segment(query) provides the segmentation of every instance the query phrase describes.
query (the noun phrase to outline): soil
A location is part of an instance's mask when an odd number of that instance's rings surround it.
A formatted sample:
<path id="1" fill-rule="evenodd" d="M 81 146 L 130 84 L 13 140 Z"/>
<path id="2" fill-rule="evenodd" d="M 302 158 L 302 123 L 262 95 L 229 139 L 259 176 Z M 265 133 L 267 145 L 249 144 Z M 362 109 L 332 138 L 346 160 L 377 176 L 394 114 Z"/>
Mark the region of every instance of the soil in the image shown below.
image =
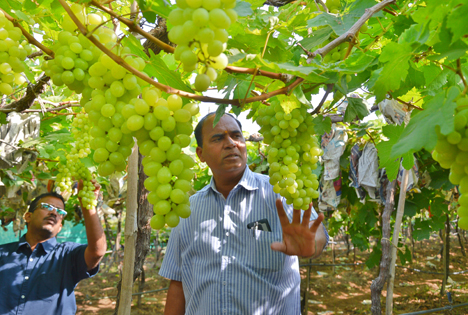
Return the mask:
<path id="1" fill-rule="evenodd" d="M 308 300 L 308 314 L 326 315 L 339 314 L 371 314 L 371 296 L 370 287 L 372 282 L 378 275 L 378 267 L 369 269 L 363 264 L 355 266 L 351 265 L 341 266 L 310 266 L 310 286 Z M 403 314 L 445 307 L 451 305 L 446 294 L 441 295 L 441 291 L 443 275 L 418 272 L 397 266 L 394 284 L 394 314 Z M 120 271 L 121 263 L 115 263 L 106 274 L 107 266 L 101 265 L 101 272 L 93 278 L 80 282 L 75 291 L 78 309 L 77 314 L 113 314 L 115 306 Z M 429 240 L 415 243 L 413 261 L 404 266 L 428 272 L 439 273 L 443 272 L 443 262 L 440 258 L 441 242 L 439 238 L 434 236 Z M 155 292 L 148 292 L 142 295 L 133 297 L 131 314 L 163 314 L 166 298 L 167 290 Z M 135 281 L 134 292 L 150 291 L 167 288 L 170 282 L 159 276 L 158 272 L 161 261 L 155 259 L 154 252 L 147 257 L 145 264 L 145 285 L 139 288 L 140 280 Z M 452 296 L 452 306 L 468 302 L 468 272 L 450 276 L 446 289 Z M 343 264 L 364 263 L 371 252 L 347 251 L 346 243 L 338 241 L 335 247 L 335 264 Z M 468 258 L 462 255 L 461 246 L 456 237 L 451 237 L 450 272 L 464 271 L 468 269 Z M 313 263 L 333 264 L 333 251 L 330 245 L 328 249 L 319 259 L 313 261 Z M 436 314 L 448 314 L 455 315 L 468 314 L 468 306 L 439 311 Z M 303 293 L 306 287 L 307 267 L 302 267 L 301 272 L 303 280 L 301 286 Z M 386 283 L 380 299 L 384 315 L 385 311 Z M 468 248 L 467 238 L 463 247 Z M 308 260 L 303 260 L 300 264 L 307 264 Z"/>

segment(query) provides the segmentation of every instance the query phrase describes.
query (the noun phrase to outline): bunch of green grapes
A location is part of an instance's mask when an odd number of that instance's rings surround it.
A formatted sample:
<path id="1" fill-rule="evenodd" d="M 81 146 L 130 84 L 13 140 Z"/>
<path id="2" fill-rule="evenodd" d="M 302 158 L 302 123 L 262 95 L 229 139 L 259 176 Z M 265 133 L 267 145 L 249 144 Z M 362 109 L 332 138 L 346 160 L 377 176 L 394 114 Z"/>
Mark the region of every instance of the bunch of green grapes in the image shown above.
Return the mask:
<path id="1" fill-rule="evenodd" d="M 345 58 L 349 43 L 342 43 L 329 52 L 323 59 L 323 63 L 337 62 L 344 59 Z M 322 47 L 328 44 L 328 40 L 327 42 L 321 45 Z"/>
<path id="2" fill-rule="evenodd" d="M 326 5 L 330 13 L 334 14 L 338 14 L 340 12 L 341 6 L 340 0 L 327 0 L 326 3 Z"/>
<path id="3" fill-rule="evenodd" d="M 452 184 L 459 185 L 459 191 L 461 195 L 458 200 L 459 205 L 458 214 L 460 218 L 459 223 L 459 227 L 468 231 L 468 97 L 465 95 L 459 97 L 457 101 L 457 107 L 455 117 L 455 130 L 451 133 L 445 136 L 438 132 L 438 140 L 435 149 L 432 154 L 434 160 L 438 161 L 441 166 L 446 169 L 450 169 L 449 179 Z"/>
<path id="4" fill-rule="evenodd" d="M 0 11 L 0 96 L 12 94 L 15 85 L 19 86 L 25 83 L 26 81 L 22 74 L 25 70 L 25 66 L 23 62 L 32 51 L 31 46 L 24 40 L 20 43 L 22 37 L 22 33 L 20 29 L 15 27 L 5 16 L 3 12 Z"/>
<path id="5" fill-rule="evenodd" d="M 191 134 L 193 133 L 192 120 L 199 110 L 198 105 L 190 103 L 183 106 L 182 99 L 176 95 L 172 95 L 166 98 L 161 97 L 161 92 L 153 87 L 148 87 L 143 90 L 142 98 L 125 107 L 122 111 L 128 116 L 124 125 L 137 140 L 140 153 L 145 156 L 143 161 L 144 173 L 148 176 L 144 184 L 149 193 L 148 200 L 154 207 L 155 214 L 151 221 L 152 228 L 160 229 L 166 224 L 171 227 L 175 227 L 179 222 L 179 217 L 186 218 L 190 215 L 189 192 L 192 188 L 192 181 L 194 174 L 192 168 L 195 163 L 191 157 L 183 153 L 182 149 L 189 146 L 191 142 Z M 126 112 L 133 112 L 131 116 Z"/>
<path id="6" fill-rule="evenodd" d="M 72 90 L 81 93 L 87 88 L 94 89 L 101 89 L 104 85 L 103 80 L 96 69 L 100 66 L 95 66 L 103 54 L 90 40 L 77 31 L 76 26 L 68 15 L 65 15 L 62 24 L 65 30 L 58 33 L 58 37 L 52 48 L 55 53 L 55 58 L 44 62 L 42 68 L 46 75 L 50 76 L 55 85 L 60 86 L 64 84 Z M 117 37 L 112 30 L 104 26 L 96 27 L 104 21 L 103 15 L 92 13 L 86 15 L 86 9 L 83 5 L 73 4 L 71 8 L 82 23 L 90 30 L 96 29 L 92 34 L 108 48 L 117 51 L 116 43 Z M 99 77 L 95 78 L 93 74 Z"/>
<path id="7" fill-rule="evenodd" d="M 72 134 L 75 139 L 74 146 L 66 157 L 66 164 L 59 164 L 59 172 L 56 178 L 57 185 L 62 192 L 72 192 L 72 186 L 75 180 L 83 180 L 83 189 L 79 192 L 78 196 L 81 200 L 82 204 L 85 209 L 90 209 L 96 206 L 97 202 L 94 195 L 94 186 L 91 181 L 92 175 L 90 171 L 83 163 L 80 159 L 87 157 L 90 152 L 91 152 L 89 142 L 91 138 L 89 134 L 90 128 L 90 122 L 89 122 L 87 113 L 79 113 L 73 118 L 72 127 Z"/>
<path id="8" fill-rule="evenodd" d="M 307 114 L 306 107 L 296 108 L 289 113 L 285 112 L 280 103 L 270 107 L 264 107 L 259 110 L 259 115 L 256 122 L 261 126 L 260 132 L 264 135 L 264 142 L 269 145 L 267 152 L 269 167 L 270 184 L 273 185 L 273 190 L 277 193 L 286 198 L 286 202 L 293 205 L 295 209 L 300 209 L 307 210 L 312 200 L 319 197 L 318 188 L 319 184 L 317 176 L 311 172 L 317 168 L 317 163 L 320 157 L 323 153 L 318 140 L 314 135 L 315 133 L 312 115 Z"/>
<path id="9" fill-rule="evenodd" d="M 196 76 L 194 85 L 196 90 L 201 91 L 207 90 L 212 81 L 216 80 L 217 76 L 216 69 L 222 70 L 228 65 L 228 59 L 224 52 L 228 38 L 228 34 L 226 30 L 233 23 L 237 22 L 237 14 L 235 10 L 236 0 L 176 0 L 178 8 L 172 11 L 169 15 L 168 19 L 173 26 L 168 35 L 170 40 L 177 45 L 174 54 L 175 59 L 181 61 L 185 71 L 190 72 L 196 70 L 199 62 L 201 66 L 198 75 Z"/>

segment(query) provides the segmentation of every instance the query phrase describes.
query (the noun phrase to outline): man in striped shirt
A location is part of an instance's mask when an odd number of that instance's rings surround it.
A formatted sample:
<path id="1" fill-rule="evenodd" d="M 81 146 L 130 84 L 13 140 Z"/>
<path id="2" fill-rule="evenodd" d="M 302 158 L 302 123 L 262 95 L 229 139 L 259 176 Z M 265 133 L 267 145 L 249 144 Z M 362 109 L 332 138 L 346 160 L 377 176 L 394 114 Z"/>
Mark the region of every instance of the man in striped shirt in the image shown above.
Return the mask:
<path id="1" fill-rule="evenodd" d="M 317 258 L 328 243 L 328 235 L 322 224 L 323 214 L 318 215 L 311 207 L 301 216 L 301 211 L 291 209 L 278 194 L 274 193 L 267 176 L 251 172 L 246 165 L 247 158 L 246 147 L 240 122 L 231 115 L 225 114 L 213 128 L 215 113 L 210 113 L 203 118 L 196 127 L 195 134 L 198 145 L 196 152 L 201 161 L 207 163 L 213 173 L 212 182 L 190 198 L 192 213 L 190 217 L 182 220 L 171 233 L 160 275 L 171 280 L 166 302 L 165 314 L 199 314 L 208 315 L 231 314 L 248 315 L 255 314 L 300 315 L 300 280 L 298 256 Z"/>

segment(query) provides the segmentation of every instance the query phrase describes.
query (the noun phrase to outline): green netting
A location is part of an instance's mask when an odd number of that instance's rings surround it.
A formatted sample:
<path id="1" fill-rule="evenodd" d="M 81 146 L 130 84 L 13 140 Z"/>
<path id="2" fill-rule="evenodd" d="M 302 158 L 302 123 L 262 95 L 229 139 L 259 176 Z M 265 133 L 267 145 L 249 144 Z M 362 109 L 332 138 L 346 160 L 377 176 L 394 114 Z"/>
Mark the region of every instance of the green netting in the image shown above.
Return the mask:
<path id="1" fill-rule="evenodd" d="M 83 224 L 79 224 L 75 226 L 70 222 L 66 221 L 61 231 L 57 236 L 57 241 L 61 243 L 66 242 L 73 242 L 83 244 L 87 243 L 86 231 Z M 13 230 L 13 223 L 6 225 L 7 231 L 0 231 L 0 245 L 16 241 L 23 235 L 27 232 L 27 229 L 20 231 L 16 236 Z"/>

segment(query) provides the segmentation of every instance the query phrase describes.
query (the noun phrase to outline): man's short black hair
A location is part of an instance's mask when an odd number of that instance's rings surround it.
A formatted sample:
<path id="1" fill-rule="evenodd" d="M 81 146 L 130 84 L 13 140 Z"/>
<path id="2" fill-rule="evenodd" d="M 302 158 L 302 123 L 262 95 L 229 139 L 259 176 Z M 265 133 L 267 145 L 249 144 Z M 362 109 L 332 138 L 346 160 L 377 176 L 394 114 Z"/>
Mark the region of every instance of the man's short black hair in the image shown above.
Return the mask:
<path id="1" fill-rule="evenodd" d="M 34 212 L 34 211 L 37 207 L 39 202 L 42 198 L 50 196 L 53 197 L 60 199 L 63 203 L 65 207 L 65 202 L 62 196 L 59 194 L 55 192 L 46 192 L 48 193 L 44 193 L 38 196 L 32 200 L 29 207 L 28 212 Z"/>
<path id="2" fill-rule="evenodd" d="M 201 147 L 203 146 L 202 131 L 203 126 L 206 119 L 211 116 L 216 114 L 216 112 L 209 112 L 211 113 L 206 114 L 198 123 L 195 129 L 195 136 L 197 143 L 198 146 Z M 237 123 L 241 131 L 242 131 L 242 126 L 239 120 L 233 115 L 229 113 L 225 113 L 224 115 L 228 115 L 234 119 Z"/>

